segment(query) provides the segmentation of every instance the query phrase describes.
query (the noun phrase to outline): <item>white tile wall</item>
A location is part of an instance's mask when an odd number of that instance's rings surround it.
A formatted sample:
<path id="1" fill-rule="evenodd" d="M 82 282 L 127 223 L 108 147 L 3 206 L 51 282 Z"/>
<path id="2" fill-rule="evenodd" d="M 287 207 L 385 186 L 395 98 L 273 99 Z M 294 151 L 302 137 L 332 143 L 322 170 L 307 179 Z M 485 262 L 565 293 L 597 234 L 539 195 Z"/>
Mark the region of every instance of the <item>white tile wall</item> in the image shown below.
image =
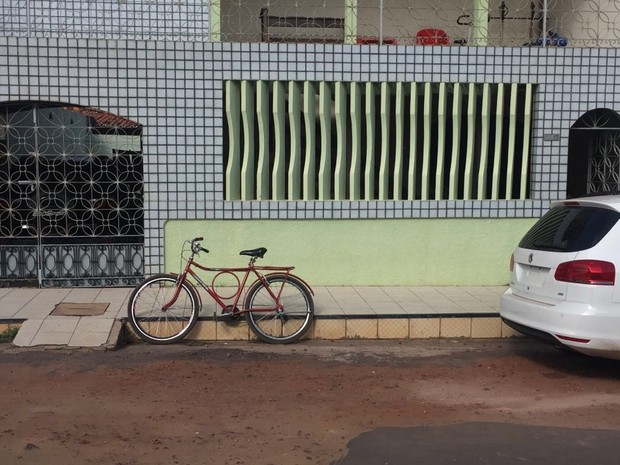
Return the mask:
<path id="1" fill-rule="evenodd" d="M 548 202 L 564 196 L 569 128 L 586 111 L 600 107 L 620 110 L 620 85 L 617 71 L 618 49 L 570 49 L 439 47 L 393 47 L 330 45 L 295 45 L 117 40 L 24 39 L 0 37 L 0 101 L 49 100 L 96 107 L 142 123 L 145 127 L 144 134 L 146 213 L 146 273 L 155 272 L 160 264 L 164 220 L 176 218 L 467 218 L 537 217 L 547 208 Z M 223 202 L 223 81 L 227 79 L 266 79 L 292 80 L 367 81 L 397 81 L 537 83 L 532 148 L 531 201 L 333 202 L 248 202 Z M 543 134 L 560 133 L 559 142 L 544 142 Z"/>

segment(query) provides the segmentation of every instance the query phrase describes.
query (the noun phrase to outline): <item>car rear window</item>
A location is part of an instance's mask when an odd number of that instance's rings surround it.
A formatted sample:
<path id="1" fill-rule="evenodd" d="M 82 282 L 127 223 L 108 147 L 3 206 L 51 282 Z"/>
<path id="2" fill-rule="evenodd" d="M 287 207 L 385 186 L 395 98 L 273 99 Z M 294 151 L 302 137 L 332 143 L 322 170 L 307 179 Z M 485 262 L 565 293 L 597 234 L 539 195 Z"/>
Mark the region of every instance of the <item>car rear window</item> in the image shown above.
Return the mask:
<path id="1" fill-rule="evenodd" d="M 588 249 L 596 245 L 609 231 L 616 223 L 620 217 L 620 213 L 609 209 L 586 206 L 559 206 L 553 208 L 542 217 L 530 230 L 520 242 L 519 247 L 528 249 L 549 251 L 572 252 Z"/>

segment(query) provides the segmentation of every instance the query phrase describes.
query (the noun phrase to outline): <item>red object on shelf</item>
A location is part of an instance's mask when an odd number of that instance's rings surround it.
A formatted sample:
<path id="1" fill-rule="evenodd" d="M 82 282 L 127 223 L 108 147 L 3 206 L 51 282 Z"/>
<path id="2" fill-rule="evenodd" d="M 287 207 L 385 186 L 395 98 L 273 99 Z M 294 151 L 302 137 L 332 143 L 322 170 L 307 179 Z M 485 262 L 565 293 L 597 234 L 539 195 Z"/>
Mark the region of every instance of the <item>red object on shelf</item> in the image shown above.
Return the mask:
<path id="1" fill-rule="evenodd" d="M 380 44 L 380 39 L 376 36 L 360 36 L 356 39 L 357 44 Z M 383 45 L 397 45 L 397 39 L 392 37 L 383 37 L 382 42 Z"/>
<path id="2" fill-rule="evenodd" d="M 417 45 L 449 45 L 450 40 L 446 32 L 440 29 L 433 28 L 429 28 L 418 31 L 417 36 Z"/>

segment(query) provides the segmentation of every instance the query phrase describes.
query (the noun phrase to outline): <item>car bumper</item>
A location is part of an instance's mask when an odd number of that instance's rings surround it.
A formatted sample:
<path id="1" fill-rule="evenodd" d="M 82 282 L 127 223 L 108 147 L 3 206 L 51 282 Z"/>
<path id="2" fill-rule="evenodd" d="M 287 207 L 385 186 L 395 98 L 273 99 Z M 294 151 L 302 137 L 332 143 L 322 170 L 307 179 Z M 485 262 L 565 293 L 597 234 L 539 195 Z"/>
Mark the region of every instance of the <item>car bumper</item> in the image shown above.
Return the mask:
<path id="1" fill-rule="evenodd" d="M 559 345 L 566 346 L 577 351 L 590 355 L 620 359 L 620 305 L 615 304 L 616 308 L 598 308 L 588 304 L 568 302 L 563 302 L 557 305 L 550 305 L 530 300 L 514 295 L 510 288 L 501 296 L 500 314 L 506 323 L 525 334 Z"/>

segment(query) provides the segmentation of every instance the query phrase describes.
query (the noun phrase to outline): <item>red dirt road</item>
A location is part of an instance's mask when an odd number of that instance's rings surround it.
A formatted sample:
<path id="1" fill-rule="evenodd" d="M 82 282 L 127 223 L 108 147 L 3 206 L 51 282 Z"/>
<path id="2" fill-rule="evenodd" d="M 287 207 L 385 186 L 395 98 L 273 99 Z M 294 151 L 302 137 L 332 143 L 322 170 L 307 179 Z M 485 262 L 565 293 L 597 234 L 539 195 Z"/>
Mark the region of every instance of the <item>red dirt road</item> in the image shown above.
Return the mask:
<path id="1" fill-rule="evenodd" d="M 448 425 L 471 421 L 620 430 L 620 363 L 566 354 L 531 340 L 475 340 L 305 342 L 284 347 L 255 343 L 222 343 L 199 346 L 164 346 L 132 345 L 113 352 L 52 350 L 22 351 L 0 344 L 0 462 L 4 464 L 95 464 L 118 465 L 141 464 L 227 464 L 280 465 L 329 464 L 347 455 L 347 443 L 361 433 L 388 426 Z"/>

